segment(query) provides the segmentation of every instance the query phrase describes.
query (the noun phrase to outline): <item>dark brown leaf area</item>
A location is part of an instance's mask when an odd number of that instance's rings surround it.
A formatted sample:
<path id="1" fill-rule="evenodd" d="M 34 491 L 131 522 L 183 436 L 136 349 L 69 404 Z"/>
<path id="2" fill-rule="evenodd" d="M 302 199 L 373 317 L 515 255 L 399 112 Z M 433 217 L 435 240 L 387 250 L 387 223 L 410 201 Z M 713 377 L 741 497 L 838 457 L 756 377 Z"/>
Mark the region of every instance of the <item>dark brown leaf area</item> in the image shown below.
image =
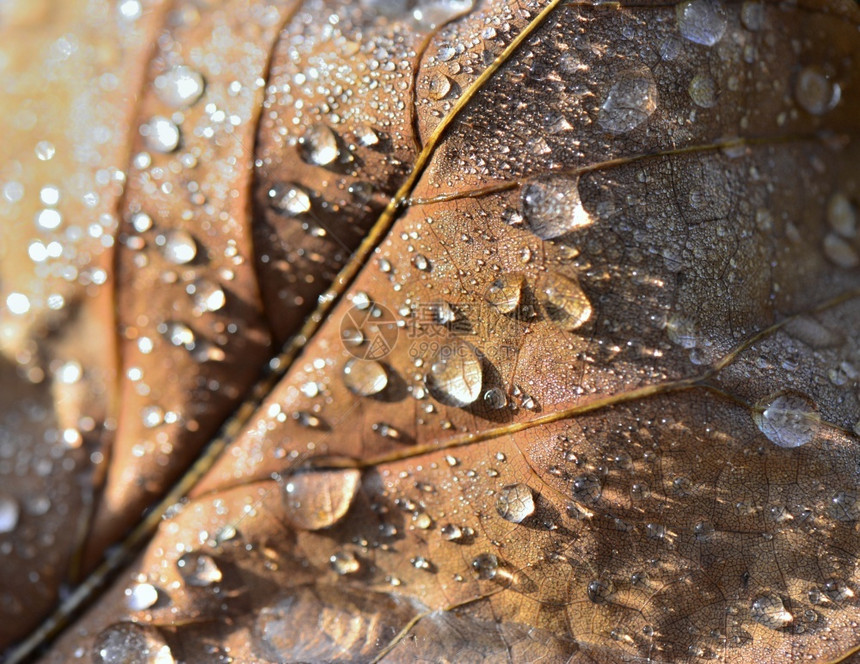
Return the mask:
<path id="1" fill-rule="evenodd" d="M 322 1 L 178 0 L 63 2 L 17 0 L 0 5 L 3 142 L 0 151 L 0 553 L 0 646 L 20 642 L 112 550 L 214 440 L 141 554 L 42 655 L 42 662 L 165 664 L 208 662 L 837 662 L 860 646 L 860 335 L 860 143 L 860 14 L 855 3 L 689 0 L 676 4 L 485 0 Z"/>

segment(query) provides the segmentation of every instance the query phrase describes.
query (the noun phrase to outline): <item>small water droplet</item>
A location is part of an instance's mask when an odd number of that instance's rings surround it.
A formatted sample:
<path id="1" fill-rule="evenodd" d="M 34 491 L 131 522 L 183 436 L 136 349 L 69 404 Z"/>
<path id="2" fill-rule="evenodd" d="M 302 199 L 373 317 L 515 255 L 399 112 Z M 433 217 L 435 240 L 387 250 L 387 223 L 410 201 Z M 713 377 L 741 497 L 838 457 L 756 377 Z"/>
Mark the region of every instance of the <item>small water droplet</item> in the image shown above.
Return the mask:
<path id="1" fill-rule="evenodd" d="M 360 561 L 352 551 L 345 550 L 336 552 L 330 556 L 329 561 L 331 567 L 337 574 L 342 576 L 357 573 L 360 569 Z"/>
<path id="2" fill-rule="evenodd" d="M 176 229 L 168 231 L 164 234 L 161 246 L 161 250 L 166 260 L 177 265 L 182 265 L 191 262 L 197 256 L 197 247 L 196 243 L 190 234 L 183 230 Z"/>
<path id="3" fill-rule="evenodd" d="M 751 31 L 756 31 L 760 30 L 764 27 L 765 19 L 765 3 L 759 0 L 746 0 L 741 7 L 741 20 L 744 26 Z"/>
<path id="4" fill-rule="evenodd" d="M 851 522 L 860 520 L 860 500 L 855 492 L 851 491 L 840 491 L 833 496 L 830 500 L 829 511 L 832 517 L 838 521 L 845 522 Z"/>
<path id="5" fill-rule="evenodd" d="M 464 535 L 462 529 L 458 526 L 454 524 L 446 524 L 440 528 L 440 534 L 443 539 L 447 541 L 457 541 L 463 538 Z"/>
<path id="6" fill-rule="evenodd" d="M 195 336 L 192 330 L 186 325 L 180 322 L 171 321 L 164 324 L 164 328 L 159 328 L 165 338 L 173 345 L 178 347 L 180 346 L 184 347 L 188 350 L 194 350 L 195 346 Z"/>
<path id="7" fill-rule="evenodd" d="M 354 358 L 345 363 L 343 374 L 345 384 L 350 391 L 360 396 L 370 396 L 381 393 L 388 384 L 388 374 L 385 368 L 381 363 L 371 360 L 365 360 Z"/>
<path id="8" fill-rule="evenodd" d="M 499 564 L 498 558 L 494 554 L 488 553 L 482 553 L 475 557 L 472 561 L 471 565 L 479 580 L 491 580 L 495 578 L 498 572 Z"/>
<path id="9" fill-rule="evenodd" d="M 428 95 L 431 99 L 440 100 L 447 96 L 450 92 L 452 88 L 452 80 L 443 74 L 438 74 L 431 77 L 428 82 Z"/>
<path id="10" fill-rule="evenodd" d="M 193 284 L 193 297 L 195 306 L 199 311 L 206 312 L 214 312 L 223 308 L 226 302 L 226 297 L 224 292 L 218 284 L 204 279 L 196 279 Z"/>
<path id="11" fill-rule="evenodd" d="M 165 104 L 175 108 L 181 108 L 193 105 L 203 94 L 205 87 L 202 75 L 198 71 L 186 66 L 177 66 L 156 77 L 154 84 L 156 93 Z"/>
<path id="12" fill-rule="evenodd" d="M 853 598 L 855 595 L 854 591 L 841 579 L 835 578 L 829 578 L 824 584 L 823 588 L 824 592 L 830 600 L 838 603 Z"/>
<path id="13" fill-rule="evenodd" d="M 413 265 L 418 269 L 422 271 L 430 271 L 431 267 L 430 261 L 422 254 L 417 254 L 413 259 Z"/>
<path id="14" fill-rule="evenodd" d="M 277 212 L 286 216 L 295 217 L 309 212 L 311 208 L 311 201 L 308 192 L 302 187 L 293 183 L 275 183 L 267 192 L 270 206 Z"/>
<path id="15" fill-rule="evenodd" d="M 688 0 L 677 6 L 676 13 L 679 31 L 683 37 L 695 43 L 707 46 L 712 46 L 720 40 L 725 32 L 727 25 L 726 11 L 720 0 Z"/>
<path id="16" fill-rule="evenodd" d="M 543 303 L 549 318 L 564 329 L 571 331 L 578 329 L 590 319 L 593 307 L 577 281 L 557 273 L 551 272 L 546 275 L 542 290 L 545 299 Z"/>
<path id="17" fill-rule="evenodd" d="M 839 192 L 831 196 L 827 205 L 827 219 L 830 226 L 836 233 L 845 238 L 852 238 L 856 236 L 856 230 L 857 216 L 854 206 L 847 196 Z"/>
<path id="18" fill-rule="evenodd" d="M 860 264 L 860 257 L 851 244 L 844 239 L 840 237 L 835 233 L 828 233 L 824 239 L 823 246 L 824 252 L 828 259 L 836 265 L 842 268 L 848 269 L 856 267 Z"/>
<path id="19" fill-rule="evenodd" d="M 197 587 L 206 587 L 221 582 L 222 578 L 222 572 L 213 558 L 207 554 L 203 553 L 199 553 L 189 552 L 182 555 L 177 561 L 177 568 L 186 585 Z"/>
<path id="20" fill-rule="evenodd" d="M 614 592 L 614 584 L 608 580 L 593 580 L 588 583 L 586 591 L 588 599 L 595 604 L 600 604 L 607 603 Z"/>
<path id="21" fill-rule="evenodd" d="M 592 504 L 598 501 L 602 494 L 602 484 L 597 476 L 585 474 L 577 477 L 573 480 L 572 487 L 572 496 L 576 501 L 588 504 Z"/>
<path id="22" fill-rule="evenodd" d="M 138 583 L 126 590 L 126 604 L 131 611 L 143 611 L 148 609 L 155 605 L 159 599 L 159 592 L 152 584 L 146 583 Z"/>
<path id="23" fill-rule="evenodd" d="M 358 127 L 355 131 L 355 136 L 358 143 L 365 147 L 371 147 L 377 145 L 380 141 L 379 137 L 375 130 L 369 125 L 364 124 Z"/>
<path id="24" fill-rule="evenodd" d="M 361 473 L 355 469 L 301 472 L 288 476 L 282 481 L 283 489 L 283 497 L 287 518 L 294 526 L 306 530 L 317 530 L 329 527 L 341 520 L 346 514 L 358 493 L 361 482 Z"/>
<path id="25" fill-rule="evenodd" d="M 174 664 L 175 660 L 169 647 L 160 634 L 152 628 L 129 622 L 121 622 L 110 626 L 97 635 L 93 646 L 92 657 L 94 664 Z"/>
<path id="26" fill-rule="evenodd" d="M 757 598 L 753 602 L 751 608 L 751 615 L 754 620 L 764 626 L 773 629 L 780 629 L 786 627 L 793 619 L 792 614 L 787 611 L 782 600 L 778 595 L 772 594 L 768 594 Z"/>
<path id="27" fill-rule="evenodd" d="M 485 392 L 483 398 L 484 404 L 488 407 L 494 410 L 498 410 L 504 408 L 507 404 L 507 397 L 504 391 L 497 387 L 492 387 Z"/>
<path id="28" fill-rule="evenodd" d="M 616 76 L 600 109 L 598 121 L 602 128 L 612 133 L 617 134 L 629 132 L 643 123 L 654 113 L 658 105 L 658 90 L 652 73 L 647 69 L 638 69 L 622 72 Z"/>
<path id="29" fill-rule="evenodd" d="M 688 88 L 688 93 L 693 102 L 698 106 L 704 108 L 711 108 L 716 104 L 717 98 L 717 89 L 715 81 L 710 76 L 698 74 L 691 81 Z"/>
<path id="30" fill-rule="evenodd" d="M 702 521 L 695 524 L 693 531 L 696 541 L 707 541 L 711 539 L 715 532 L 714 526 L 707 522 Z"/>
<path id="31" fill-rule="evenodd" d="M 797 447 L 808 443 L 814 439 L 819 429 L 820 421 L 815 403 L 805 395 L 795 392 L 783 392 L 765 401 L 753 412 L 753 417 L 758 427 L 767 438 L 780 447 L 789 448 Z"/>
<path id="32" fill-rule="evenodd" d="M 20 508 L 19 504 L 12 496 L 4 494 L 0 494 L 0 534 L 14 531 L 18 523 L 20 515 Z"/>
<path id="33" fill-rule="evenodd" d="M 321 123 L 316 123 L 307 128 L 299 141 L 303 159 L 309 163 L 320 166 L 327 166 L 333 163 L 340 155 L 337 136 L 331 128 Z"/>
<path id="34" fill-rule="evenodd" d="M 531 488 L 521 482 L 516 484 L 504 486 L 500 491 L 496 504 L 496 509 L 499 515 L 503 518 L 514 523 L 520 523 L 533 514 L 535 510 L 533 495 Z"/>
<path id="35" fill-rule="evenodd" d="M 161 425 L 164 421 L 164 411 L 160 406 L 154 405 L 143 406 L 141 410 L 141 421 L 146 428 L 153 428 Z"/>
<path id="36" fill-rule="evenodd" d="M 425 378 L 425 384 L 432 395 L 441 402 L 451 405 L 461 407 L 471 404 L 477 400 L 481 393 L 483 374 L 481 360 L 472 346 L 466 342 L 456 338 L 451 338 L 440 346 L 430 362 L 430 369 Z"/>
<path id="37" fill-rule="evenodd" d="M 522 189 L 521 194 L 522 217 L 532 232 L 542 239 L 554 239 L 574 230 L 593 224 L 593 219 L 583 206 L 579 196 L 578 181 L 565 178 L 545 177 L 526 184 Z"/>
<path id="38" fill-rule="evenodd" d="M 155 116 L 146 124 L 140 127 L 140 132 L 146 141 L 148 148 L 156 152 L 167 153 L 175 151 L 178 147 L 180 140 L 180 129 L 174 122 L 165 117 L 159 116 Z"/>
<path id="39" fill-rule="evenodd" d="M 506 273 L 499 276 L 491 282 L 485 293 L 485 299 L 494 309 L 503 314 L 507 314 L 515 312 L 520 306 L 522 297 L 522 293 L 525 286 L 525 276 L 520 273 Z"/>
<path id="40" fill-rule="evenodd" d="M 814 66 L 810 66 L 803 69 L 798 75 L 795 86 L 795 98 L 802 108 L 812 115 L 821 115 L 834 108 L 838 103 L 841 97 L 841 89 L 838 84 L 834 84 L 820 68 Z"/>

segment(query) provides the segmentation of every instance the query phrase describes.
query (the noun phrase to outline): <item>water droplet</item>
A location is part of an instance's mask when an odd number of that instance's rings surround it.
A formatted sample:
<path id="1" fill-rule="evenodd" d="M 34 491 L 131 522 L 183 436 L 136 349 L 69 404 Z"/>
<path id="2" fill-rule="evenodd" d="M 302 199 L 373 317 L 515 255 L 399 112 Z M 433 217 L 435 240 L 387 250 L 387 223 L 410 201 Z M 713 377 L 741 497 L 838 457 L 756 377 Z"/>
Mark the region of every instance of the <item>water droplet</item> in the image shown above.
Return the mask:
<path id="1" fill-rule="evenodd" d="M 485 299 L 494 309 L 503 314 L 513 313 L 520 307 L 522 295 L 525 284 L 525 278 L 523 274 L 519 273 L 506 273 L 499 276 L 490 284 L 485 293 Z"/>
<path id="2" fill-rule="evenodd" d="M 830 500 L 829 511 L 832 517 L 838 521 L 845 522 L 851 522 L 860 520 L 860 500 L 855 492 L 851 491 L 840 491 L 833 496 Z"/>
<path id="3" fill-rule="evenodd" d="M 586 591 L 588 599 L 595 604 L 607 603 L 614 592 L 614 584 L 608 580 L 593 580 L 588 583 Z"/>
<path id="4" fill-rule="evenodd" d="M 435 28 L 471 10 L 474 5 L 474 0 L 421 0 L 420 2 L 406 3 L 411 10 L 412 18 L 419 27 L 426 30 Z M 386 7 L 393 7 L 404 3 L 391 2 L 391 0 L 380 0 Z"/>
<path id="5" fill-rule="evenodd" d="M 203 94 L 205 86 L 202 74 L 186 66 L 177 66 L 156 77 L 154 84 L 158 97 L 166 104 L 175 108 L 181 108 L 193 105 Z"/>
<path id="6" fill-rule="evenodd" d="M 767 438 L 780 447 L 789 448 L 797 447 L 808 443 L 814 439 L 819 429 L 820 422 L 816 407 L 813 401 L 804 395 L 796 392 L 783 392 L 767 400 L 754 411 L 753 417 L 758 427 Z"/>
<path id="7" fill-rule="evenodd" d="M 162 424 L 164 420 L 164 412 L 162 408 L 156 405 L 149 405 L 141 408 L 141 421 L 146 428 L 153 428 Z"/>
<path id="8" fill-rule="evenodd" d="M 435 100 L 440 100 L 449 94 L 452 88 L 452 80 L 443 74 L 438 74 L 433 76 L 432 76 L 428 82 L 428 95 Z"/>
<path id="9" fill-rule="evenodd" d="M 717 89 L 715 81 L 709 76 L 700 74 L 693 77 L 688 88 L 688 93 L 695 104 L 703 108 L 711 108 L 716 104 L 717 98 Z"/>
<path id="10" fill-rule="evenodd" d="M 430 271 L 431 265 L 428 259 L 422 254 L 417 254 L 413 259 L 413 265 L 418 269 L 422 271 Z"/>
<path id="11" fill-rule="evenodd" d="M 490 409 L 497 410 L 504 408 L 507 404 L 507 397 L 504 391 L 497 387 L 492 387 L 485 392 L 483 398 L 484 404 Z"/>
<path id="12" fill-rule="evenodd" d="M 179 573 L 186 585 L 197 587 L 206 587 L 221 582 L 223 574 L 214 559 L 209 554 L 190 552 L 182 555 L 176 562 Z"/>
<path id="13" fill-rule="evenodd" d="M 457 541 L 463 538 L 464 534 L 462 529 L 458 526 L 454 524 L 446 524 L 440 528 L 440 534 L 443 539 L 447 541 Z"/>
<path id="14" fill-rule="evenodd" d="M 532 232 L 543 240 L 556 238 L 576 229 L 590 225 L 593 221 L 590 215 L 583 207 L 580 199 L 577 181 L 563 178 L 544 177 L 527 184 L 521 190 L 521 202 L 523 218 Z"/>
<path id="15" fill-rule="evenodd" d="M 205 312 L 214 312 L 219 310 L 224 307 L 226 300 L 225 294 L 218 284 L 209 281 L 205 279 L 196 279 L 193 284 L 193 297 L 196 308 L 200 311 Z"/>
<path id="16" fill-rule="evenodd" d="M 532 490 L 526 484 L 520 483 L 505 486 L 500 490 L 496 505 L 496 509 L 499 515 L 503 518 L 514 523 L 520 523 L 535 512 L 535 507 Z"/>
<path id="17" fill-rule="evenodd" d="M 164 640 L 154 629 L 130 622 L 121 622 L 110 626 L 98 634 L 94 643 L 92 654 L 94 664 L 175 664 L 171 650 Z"/>
<path id="18" fill-rule="evenodd" d="M 727 20 L 725 8 L 720 0 L 688 0 L 677 6 L 676 13 L 679 31 L 683 37 L 695 43 L 707 46 L 712 46 L 720 40 L 725 32 L 727 25 Z"/>
<path id="19" fill-rule="evenodd" d="M 602 494 L 602 485 L 598 477 L 586 474 L 578 476 L 573 480 L 572 487 L 572 496 L 576 501 L 588 504 L 592 504 L 598 501 Z"/>
<path id="20" fill-rule="evenodd" d="M 321 123 L 317 123 L 307 128 L 299 141 L 302 151 L 302 158 L 309 163 L 320 166 L 328 166 L 337 160 L 340 153 L 337 136 L 331 128 Z"/>
<path id="21" fill-rule="evenodd" d="M 379 137 L 375 130 L 369 125 L 361 125 L 356 129 L 355 134 L 356 139 L 359 144 L 365 147 L 371 147 L 377 145 L 380 141 Z"/>
<path id="22" fill-rule="evenodd" d="M 835 602 L 841 602 L 853 598 L 855 595 L 854 591 L 842 580 L 837 578 L 831 578 L 826 581 L 823 587 L 825 593 L 829 599 Z"/>
<path id="23" fill-rule="evenodd" d="M 350 391 L 360 396 L 371 396 L 382 392 L 388 384 L 388 375 L 384 366 L 378 362 L 371 360 L 363 360 L 354 357 L 345 364 L 343 373 L 344 377 L 344 382 Z"/>
<path id="24" fill-rule="evenodd" d="M 744 26 L 751 31 L 756 31 L 760 30 L 764 27 L 765 19 L 765 3 L 758 0 L 746 0 L 741 7 L 741 20 Z"/>
<path id="25" fill-rule="evenodd" d="M 851 244 L 834 233 L 828 233 L 825 237 L 823 244 L 824 252 L 828 259 L 838 266 L 847 269 L 857 267 L 860 263 L 860 258 Z"/>
<path id="26" fill-rule="evenodd" d="M 795 97 L 800 106 L 809 113 L 815 115 L 821 115 L 834 108 L 838 103 L 841 97 L 841 89 L 839 85 L 832 82 L 822 70 L 814 66 L 804 68 L 799 74 L 795 86 Z"/>
<path id="27" fill-rule="evenodd" d="M 466 342 L 452 337 L 440 346 L 430 362 L 430 369 L 425 378 L 425 383 L 429 391 L 437 400 L 450 405 L 461 407 L 471 404 L 477 400 L 481 393 L 483 374 L 481 361 L 473 347 Z"/>
<path id="28" fill-rule="evenodd" d="M 163 235 L 163 244 L 161 244 L 161 250 L 166 260 L 177 265 L 182 265 L 191 262 L 197 256 L 197 246 L 191 235 L 187 231 L 177 229 L 168 231 Z"/>
<path id="29" fill-rule="evenodd" d="M 79 382 L 83 375 L 83 371 L 80 363 L 73 361 L 69 361 L 60 366 L 55 375 L 58 382 L 69 385 Z"/>
<path id="30" fill-rule="evenodd" d="M 130 220 L 135 230 L 139 233 L 143 233 L 151 229 L 153 224 L 152 218 L 147 214 L 143 212 L 138 212 L 133 214 Z"/>
<path id="31" fill-rule="evenodd" d="M 649 69 L 637 69 L 623 72 L 616 76 L 600 109 L 598 122 L 607 131 L 617 134 L 629 132 L 647 120 L 654 112 L 658 105 L 658 93 L 656 83 Z"/>
<path id="32" fill-rule="evenodd" d="M 169 153 L 175 151 L 178 147 L 180 140 L 180 131 L 178 126 L 168 118 L 160 116 L 155 116 L 146 124 L 140 127 L 140 134 L 145 138 L 147 145 L 151 150 L 162 153 Z"/>
<path id="33" fill-rule="evenodd" d="M 308 192 L 302 187 L 293 183 L 276 183 L 268 190 L 267 194 L 270 206 L 277 212 L 286 216 L 295 217 L 309 212 L 311 208 L 311 201 Z"/>
<path id="34" fill-rule="evenodd" d="M 360 561 L 352 551 L 339 551 L 329 557 L 329 561 L 331 568 L 340 576 L 357 573 L 360 568 Z"/>
<path id="35" fill-rule="evenodd" d="M 473 559 L 471 565 L 479 580 L 491 580 L 495 578 L 498 572 L 499 564 L 498 558 L 494 554 L 488 553 L 482 553 Z"/>
<path id="36" fill-rule="evenodd" d="M 143 611 L 149 609 L 157 603 L 159 598 L 159 592 L 152 584 L 146 583 L 139 583 L 126 590 L 126 604 L 131 611 Z"/>
<path id="37" fill-rule="evenodd" d="M 304 530 L 318 530 L 332 526 L 345 516 L 359 491 L 361 480 L 361 473 L 355 469 L 301 472 L 289 476 L 283 480 L 283 499 L 287 511 L 286 516 L 293 525 Z"/>
<path id="38" fill-rule="evenodd" d="M 20 514 L 20 507 L 18 502 L 11 496 L 4 494 L 0 494 L 0 534 L 14 531 L 18 523 Z"/>
<path id="39" fill-rule="evenodd" d="M 36 216 L 35 223 L 38 228 L 42 230 L 56 230 L 62 223 L 62 215 L 57 210 L 51 209 L 43 209 L 38 212 Z"/>
<path id="40" fill-rule="evenodd" d="M 185 324 L 178 322 L 169 322 L 164 324 L 163 335 L 172 345 L 185 347 L 188 350 L 194 350 L 195 346 L 195 336 L 192 330 Z"/>
<path id="41" fill-rule="evenodd" d="M 780 629 L 788 625 L 793 619 L 792 614 L 787 611 L 781 598 L 774 594 L 768 594 L 757 598 L 753 602 L 751 608 L 751 615 L 754 620 L 764 626 L 773 629 Z"/>
<path id="42" fill-rule="evenodd" d="M 545 298 L 543 304 L 549 318 L 564 329 L 571 331 L 578 329 L 590 319 L 592 312 L 592 305 L 576 280 L 551 271 L 546 276 L 543 286 L 542 291 Z"/>
<path id="43" fill-rule="evenodd" d="M 838 192 L 831 196 L 827 205 L 827 221 L 831 228 L 838 234 L 846 238 L 852 238 L 856 236 L 856 226 L 857 218 L 854 206 L 847 196 Z"/>
<path id="44" fill-rule="evenodd" d="M 694 527 L 693 531 L 696 541 L 707 541 L 711 539 L 715 532 L 714 526 L 707 522 L 698 522 Z"/>

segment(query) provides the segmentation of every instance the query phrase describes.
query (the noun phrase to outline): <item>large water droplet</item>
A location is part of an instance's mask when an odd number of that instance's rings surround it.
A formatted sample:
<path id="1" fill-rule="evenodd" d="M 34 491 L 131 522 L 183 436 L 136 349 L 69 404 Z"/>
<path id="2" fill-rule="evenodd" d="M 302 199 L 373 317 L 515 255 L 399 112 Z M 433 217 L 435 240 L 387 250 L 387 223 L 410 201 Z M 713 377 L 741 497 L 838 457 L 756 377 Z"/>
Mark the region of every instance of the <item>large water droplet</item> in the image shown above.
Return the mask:
<path id="1" fill-rule="evenodd" d="M 352 358 L 344 365 L 344 383 L 351 392 L 360 396 L 370 396 L 382 392 L 388 384 L 388 375 L 384 366 L 377 361 Z"/>
<path id="2" fill-rule="evenodd" d="M 682 36 L 691 41 L 706 46 L 712 46 L 720 40 L 725 32 L 727 25 L 727 20 L 725 8 L 720 0 L 688 0 L 677 6 L 676 10 L 678 27 Z"/>
<path id="3" fill-rule="evenodd" d="M 806 396 L 796 392 L 783 392 L 767 400 L 752 414 L 758 427 L 772 442 L 781 447 L 788 448 L 797 447 L 808 443 L 814 439 L 820 427 L 820 420 L 814 402 Z"/>
<path id="4" fill-rule="evenodd" d="M 157 95 L 164 103 L 175 108 L 181 108 L 192 105 L 202 96 L 205 86 L 203 78 L 200 73 L 186 66 L 177 66 L 156 77 L 154 83 Z"/>
<path id="5" fill-rule="evenodd" d="M 302 158 L 309 163 L 320 166 L 328 166 L 337 160 L 340 153 L 337 136 L 331 128 L 321 123 L 317 123 L 307 128 L 299 141 L 302 151 Z"/>
<path id="6" fill-rule="evenodd" d="M 186 231 L 177 229 L 168 231 L 164 234 L 161 246 L 161 250 L 166 260 L 177 265 L 181 265 L 189 263 L 196 257 L 197 251 L 197 247 L 195 242 L 191 235 Z M 158 244 L 159 239 L 155 240 Z"/>
<path id="7" fill-rule="evenodd" d="M 842 268 L 848 269 L 856 267 L 860 264 L 860 257 L 851 244 L 834 233 L 828 233 L 824 239 L 823 246 L 824 252 L 828 259 L 836 265 Z"/>
<path id="8" fill-rule="evenodd" d="M 190 552 L 182 555 L 177 561 L 177 568 L 186 585 L 198 587 L 206 587 L 221 581 L 223 577 L 222 572 L 213 558 L 207 554 L 201 553 Z"/>
<path id="9" fill-rule="evenodd" d="M 20 508 L 19 503 L 11 496 L 0 493 L 0 534 L 12 532 L 17 526 L 20 514 Z"/>
<path id="10" fill-rule="evenodd" d="M 764 626 L 773 629 L 780 629 L 787 626 L 793 619 L 792 614 L 787 611 L 782 600 L 778 595 L 772 594 L 766 594 L 754 600 L 751 607 L 751 615 L 754 620 Z"/>
<path id="11" fill-rule="evenodd" d="M 500 516 L 505 519 L 514 523 L 520 523 L 535 512 L 535 507 L 532 490 L 526 484 L 520 483 L 503 487 L 500 491 L 496 504 L 496 509 Z"/>
<path id="12" fill-rule="evenodd" d="M 529 228 L 541 239 L 553 239 L 578 228 L 590 225 L 594 221 L 582 205 L 576 180 L 546 177 L 527 184 L 522 188 L 521 195 L 522 215 Z"/>
<path id="13" fill-rule="evenodd" d="M 647 120 L 656 110 L 658 103 L 658 93 L 656 83 L 649 69 L 637 69 L 623 72 L 616 76 L 600 109 L 598 122 L 607 131 L 617 134 L 629 132 Z"/>
<path id="14" fill-rule="evenodd" d="M 295 217 L 309 212 L 311 208 L 311 201 L 308 192 L 302 187 L 293 183 L 276 183 L 267 192 L 270 206 L 277 212 L 286 216 Z"/>
<path id="15" fill-rule="evenodd" d="M 564 329 L 571 331 L 578 329 L 590 319 L 593 307 L 577 281 L 551 271 L 546 275 L 542 290 L 544 298 L 543 304 L 549 318 Z"/>
<path id="16" fill-rule="evenodd" d="M 293 525 L 304 530 L 317 530 L 332 526 L 344 517 L 352 504 L 360 488 L 361 474 L 357 469 L 300 472 L 283 479 L 283 499 L 287 512 L 286 516 Z"/>
<path id="17" fill-rule="evenodd" d="M 700 107 L 705 108 L 711 108 L 716 104 L 717 98 L 717 88 L 714 79 L 709 76 L 700 74 L 693 77 L 688 87 L 688 93 L 695 104 Z"/>
<path id="18" fill-rule="evenodd" d="M 490 284 L 485 293 L 485 299 L 492 307 L 501 313 L 506 314 L 512 313 L 518 309 L 520 305 L 525 284 L 525 278 L 523 274 L 519 273 L 506 273 L 499 276 Z"/>
<path id="19" fill-rule="evenodd" d="M 412 3 L 412 17 L 419 27 L 426 29 L 432 29 L 441 25 L 471 10 L 474 4 L 474 0 L 422 0 Z M 387 4 L 392 0 L 381 0 Z"/>
<path id="20" fill-rule="evenodd" d="M 834 84 L 822 70 L 817 67 L 811 66 L 803 69 L 798 75 L 795 87 L 795 98 L 802 108 L 813 115 L 822 115 L 836 106 L 841 98 L 841 89 L 838 84 Z"/>
<path id="21" fill-rule="evenodd" d="M 119 622 L 107 628 L 97 635 L 93 646 L 92 657 L 94 664 L 174 664 L 175 660 L 169 647 L 161 636 L 153 629 L 129 622 Z"/>
<path id="22" fill-rule="evenodd" d="M 442 344 L 431 359 L 429 372 L 425 375 L 425 383 L 432 395 L 441 402 L 458 407 L 466 406 L 476 401 L 481 393 L 483 374 L 481 361 L 472 345 L 459 339 L 451 338 Z"/>

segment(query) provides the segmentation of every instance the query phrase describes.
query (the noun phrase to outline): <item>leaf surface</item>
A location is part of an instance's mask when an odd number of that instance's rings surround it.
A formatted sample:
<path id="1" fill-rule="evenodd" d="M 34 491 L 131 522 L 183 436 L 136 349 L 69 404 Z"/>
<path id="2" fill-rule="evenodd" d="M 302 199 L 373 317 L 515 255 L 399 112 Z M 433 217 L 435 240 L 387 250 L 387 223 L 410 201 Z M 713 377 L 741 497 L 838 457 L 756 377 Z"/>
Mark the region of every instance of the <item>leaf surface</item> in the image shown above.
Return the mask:
<path id="1" fill-rule="evenodd" d="M 838 3 L 537 3 L 272 3 L 265 7 L 238 1 L 161 7 L 134 29 L 159 31 L 134 105 L 111 102 L 141 134 L 114 152 L 129 159 L 125 186 L 101 203 L 118 208 L 113 278 L 118 329 L 116 360 L 77 355 L 89 382 L 101 365 L 101 398 L 75 405 L 74 416 L 112 423 L 101 438 L 70 448 L 108 456 L 106 473 L 85 463 L 59 476 L 81 483 L 78 513 L 98 488 L 81 567 L 88 570 L 212 439 L 208 453 L 168 496 L 169 509 L 148 546 L 41 661 L 119 661 L 137 649 L 137 661 L 535 661 L 837 661 L 857 647 L 858 397 L 857 111 L 860 93 L 857 7 Z M 63 354 L 44 339 L 48 307 L 31 294 L 32 311 L 15 314 L 16 299 L 5 301 L 4 351 L 35 395 L 9 404 L 40 403 L 54 418 L 63 418 Z M 108 288 L 86 295 L 78 323 L 53 323 L 75 353 L 92 352 L 91 319 L 107 337 L 113 321 L 89 313 Z M 84 542 L 78 530 L 53 552 L 54 579 Z M 32 507 L 5 536 L 22 543 L 39 521 Z M 23 294 L 39 269 L 2 277 Z M 50 349 L 43 364 L 21 362 L 21 348 Z M 124 546 L 141 541 L 161 513 L 158 507 Z M 43 608 L 10 629 L 7 641 L 23 635 Z M 31 416 L 45 430 L 82 429 Z M 122 558 L 112 552 L 91 585 Z M 24 243 L 18 221 L 8 237 Z"/>

